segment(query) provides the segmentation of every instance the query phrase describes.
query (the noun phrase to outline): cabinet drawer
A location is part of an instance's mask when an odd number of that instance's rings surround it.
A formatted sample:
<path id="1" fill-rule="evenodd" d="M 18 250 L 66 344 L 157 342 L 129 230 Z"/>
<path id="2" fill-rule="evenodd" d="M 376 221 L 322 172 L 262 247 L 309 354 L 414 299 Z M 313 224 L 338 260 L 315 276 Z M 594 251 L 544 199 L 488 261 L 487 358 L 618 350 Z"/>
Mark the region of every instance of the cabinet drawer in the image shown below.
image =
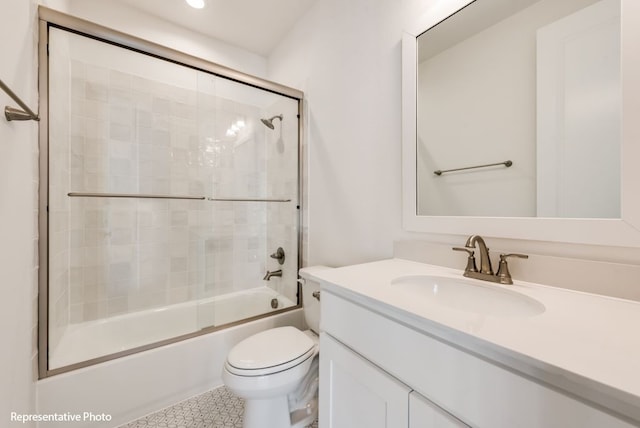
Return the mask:
<path id="1" fill-rule="evenodd" d="M 631 428 L 632 425 L 547 387 L 463 351 L 325 290 L 321 307 L 321 330 L 325 331 L 357 352 L 468 425 L 475 428 L 598 428 Z"/>

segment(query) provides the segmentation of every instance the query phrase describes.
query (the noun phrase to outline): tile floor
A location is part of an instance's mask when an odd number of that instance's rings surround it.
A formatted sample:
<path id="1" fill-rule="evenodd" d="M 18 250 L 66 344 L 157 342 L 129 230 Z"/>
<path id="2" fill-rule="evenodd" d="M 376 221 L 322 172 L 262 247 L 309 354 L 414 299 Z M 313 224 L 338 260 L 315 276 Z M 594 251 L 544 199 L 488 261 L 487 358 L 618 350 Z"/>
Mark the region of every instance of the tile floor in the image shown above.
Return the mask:
<path id="1" fill-rule="evenodd" d="M 121 426 L 120 428 L 225 428 L 229 427 L 236 428 L 242 428 L 242 416 L 244 409 L 244 401 L 232 393 L 223 386 L 179 403 L 137 420 Z M 310 428 L 317 428 L 318 422 L 316 421 Z"/>

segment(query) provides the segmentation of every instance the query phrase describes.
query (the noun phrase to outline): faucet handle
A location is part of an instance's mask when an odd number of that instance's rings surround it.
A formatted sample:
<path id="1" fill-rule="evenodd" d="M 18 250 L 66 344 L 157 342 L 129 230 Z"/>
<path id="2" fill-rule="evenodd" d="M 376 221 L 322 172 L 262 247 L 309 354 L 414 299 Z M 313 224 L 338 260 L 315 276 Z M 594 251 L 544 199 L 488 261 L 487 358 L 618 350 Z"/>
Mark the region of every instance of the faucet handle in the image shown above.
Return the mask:
<path id="1" fill-rule="evenodd" d="M 283 265 L 285 260 L 285 253 L 282 247 L 278 247 L 276 251 L 276 252 L 270 255 L 270 257 L 277 260 L 280 265 Z"/>
<path id="2" fill-rule="evenodd" d="M 524 254 L 512 253 L 508 254 L 500 254 L 500 259 L 501 261 L 509 257 L 515 257 L 524 259 L 528 259 L 529 256 Z"/>
<path id="3" fill-rule="evenodd" d="M 515 257 L 524 259 L 528 259 L 529 255 L 514 253 L 508 254 L 500 254 L 500 258 L 498 271 L 497 271 L 496 275 L 499 279 L 499 283 L 504 284 L 513 284 L 513 280 L 509 271 L 507 261 L 506 259 L 510 257 Z"/>
<path id="4" fill-rule="evenodd" d="M 468 272 L 477 272 L 477 268 L 475 262 L 474 251 L 467 248 L 461 247 L 453 247 L 451 248 L 455 251 L 462 251 L 467 252 L 468 256 L 467 261 L 467 265 L 465 268 L 465 273 Z"/>

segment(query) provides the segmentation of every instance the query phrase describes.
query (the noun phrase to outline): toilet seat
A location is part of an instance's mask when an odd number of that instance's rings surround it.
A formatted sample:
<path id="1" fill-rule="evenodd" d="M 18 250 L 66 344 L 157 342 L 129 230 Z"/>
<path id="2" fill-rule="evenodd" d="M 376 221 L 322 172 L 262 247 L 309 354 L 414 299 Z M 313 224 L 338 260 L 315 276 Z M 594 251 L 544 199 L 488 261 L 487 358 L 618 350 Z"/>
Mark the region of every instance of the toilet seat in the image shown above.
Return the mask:
<path id="1" fill-rule="evenodd" d="M 316 344 L 309 336 L 296 328 L 288 326 L 263 331 L 240 342 L 229 352 L 225 366 L 230 373 L 240 376 L 262 376 L 277 373 L 297 366 L 316 354 Z"/>

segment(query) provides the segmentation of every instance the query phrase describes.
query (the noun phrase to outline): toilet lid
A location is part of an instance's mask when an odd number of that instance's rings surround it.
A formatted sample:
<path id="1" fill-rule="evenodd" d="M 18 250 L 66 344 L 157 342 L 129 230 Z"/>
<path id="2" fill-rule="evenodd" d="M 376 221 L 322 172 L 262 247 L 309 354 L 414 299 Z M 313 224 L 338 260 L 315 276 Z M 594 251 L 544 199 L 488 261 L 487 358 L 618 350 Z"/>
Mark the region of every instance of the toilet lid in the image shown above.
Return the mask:
<path id="1" fill-rule="evenodd" d="M 311 352 L 315 346 L 313 340 L 301 331 L 293 327 L 287 326 L 267 330 L 256 334 L 242 341 L 232 348 L 227 359 L 227 363 L 234 368 L 244 370 L 258 370 L 285 365 Z"/>

